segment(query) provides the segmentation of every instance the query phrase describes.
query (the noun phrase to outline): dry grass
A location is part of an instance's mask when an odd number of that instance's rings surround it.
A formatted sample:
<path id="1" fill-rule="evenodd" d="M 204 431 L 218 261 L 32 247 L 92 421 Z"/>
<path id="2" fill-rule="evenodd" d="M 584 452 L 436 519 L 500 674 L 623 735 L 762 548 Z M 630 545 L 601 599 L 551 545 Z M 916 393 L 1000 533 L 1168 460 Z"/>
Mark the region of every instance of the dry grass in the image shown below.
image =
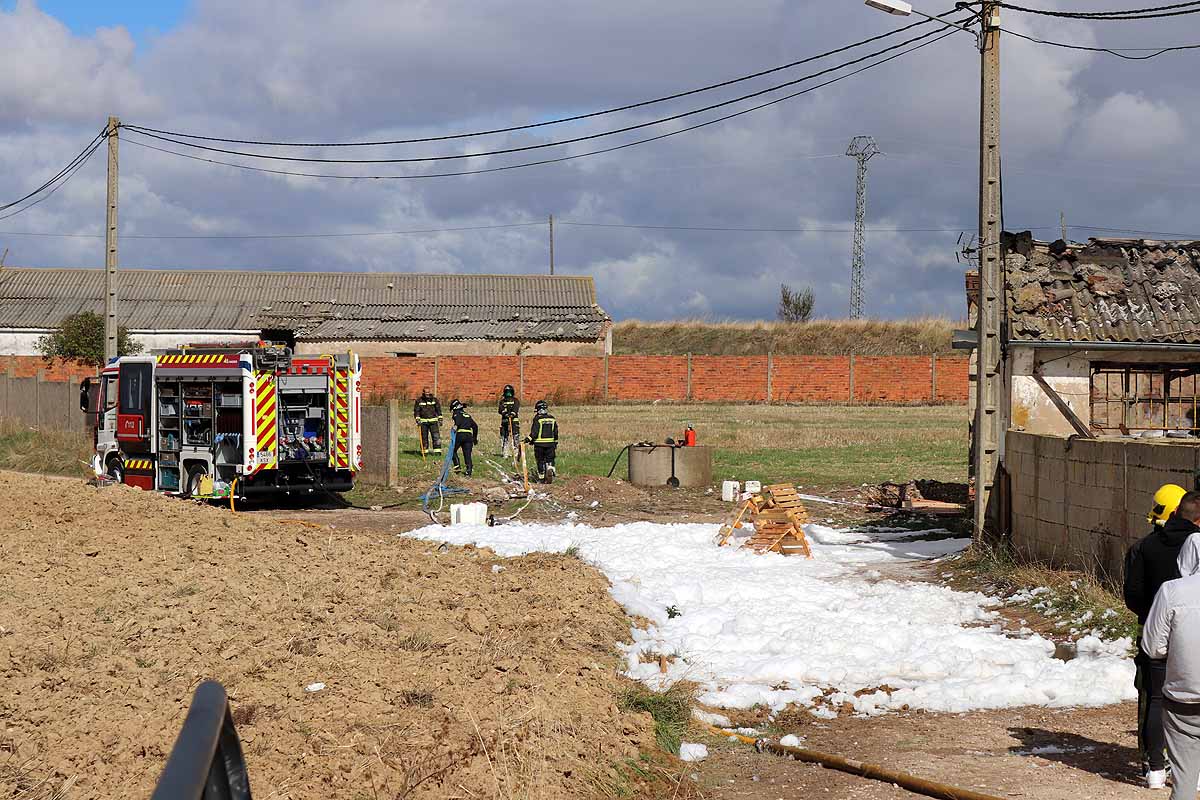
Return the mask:
<path id="1" fill-rule="evenodd" d="M 91 459 L 93 451 L 90 439 L 85 434 L 60 431 L 43 431 L 25 426 L 10 420 L 0 420 L 0 469 L 48 474 L 83 476 L 91 472 L 87 464 Z"/>
<path id="2" fill-rule="evenodd" d="M 950 343 L 952 329 L 962 326 L 946 319 L 923 319 L 894 321 L 874 320 L 819 320 L 806 323 L 681 321 L 663 322 L 624 321 L 616 324 L 613 333 L 614 354 L 682 355 L 687 353 L 711 355 L 760 355 L 770 352 L 779 355 L 916 355 L 951 354 Z"/>

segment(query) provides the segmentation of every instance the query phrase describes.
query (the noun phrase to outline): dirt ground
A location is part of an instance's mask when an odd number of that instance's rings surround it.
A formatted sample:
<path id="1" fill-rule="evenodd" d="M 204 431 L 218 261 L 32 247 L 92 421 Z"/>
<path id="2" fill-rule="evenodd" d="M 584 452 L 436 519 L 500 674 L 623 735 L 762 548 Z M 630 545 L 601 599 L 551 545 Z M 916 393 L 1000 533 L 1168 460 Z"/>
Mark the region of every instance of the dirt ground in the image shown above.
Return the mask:
<path id="1" fill-rule="evenodd" d="M 612 644 L 628 640 L 630 621 L 609 597 L 604 576 L 574 558 L 541 555 L 501 560 L 485 550 L 449 548 L 399 538 L 394 534 L 429 523 L 408 487 L 372 501 L 391 508 L 263 509 L 239 514 L 121 488 L 84 488 L 77 482 L 0 473 L 0 782 L 0 798 L 104 798 L 148 795 L 176 735 L 195 685 L 206 676 L 221 680 L 230 692 L 256 796 L 280 798 L 538 798 L 678 796 L 762 800 L 797 797 L 888 799 L 914 796 L 893 786 L 763 753 L 694 728 L 686 738 L 709 745 L 709 759 L 683 768 L 683 784 L 669 788 L 678 762 L 663 758 L 648 770 L 664 779 L 653 787 L 639 781 L 656 746 L 649 716 L 622 712 L 615 701 L 624 686 Z M 801 745 L 1007 798 L 1131 798 L 1146 793 L 1137 783 L 1133 706 L 1097 709 L 1024 708 L 966 714 L 898 713 L 875 718 L 820 720 L 803 710 L 734 716 L 735 723 L 806 737 Z M 634 519 L 716 522 L 730 510 L 706 490 L 649 491 L 601 478 L 580 478 L 555 484 L 521 516 L 607 525 Z M 857 506 L 813 505 L 812 517 L 837 524 L 865 519 Z M 857 489 L 831 495 L 850 503 L 862 499 Z M 520 504 L 510 501 L 493 509 L 502 514 Z M 494 482 L 470 483 L 479 495 Z"/>
<path id="2" fill-rule="evenodd" d="M 262 514 L 238 514 L 121 487 L 91 488 L 76 481 L 0 473 L 0 796 L 16 798 L 112 798 L 150 795 L 198 681 L 212 677 L 226 685 L 244 741 L 255 796 L 274 798 L 587 797 L 603 786 L 628 782 L 622 766 L 655 748 L 650 716 L 619 711 L 614 642 L 627 640 L 629 625 L 600 574 L 574 558 L 540 555 L 501 561 L 483 550 L 441 548 L 353 525 L 285 522 Z"/>

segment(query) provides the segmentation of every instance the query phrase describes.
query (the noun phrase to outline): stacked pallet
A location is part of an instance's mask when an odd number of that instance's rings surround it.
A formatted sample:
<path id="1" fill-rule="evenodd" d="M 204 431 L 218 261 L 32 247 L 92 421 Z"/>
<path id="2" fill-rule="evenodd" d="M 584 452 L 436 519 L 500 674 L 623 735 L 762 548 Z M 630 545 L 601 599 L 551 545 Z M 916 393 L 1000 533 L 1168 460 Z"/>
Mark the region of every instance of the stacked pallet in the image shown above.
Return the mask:
<path id="1" fill-rule="evenodd" d="M 784 555 L 801 554 L 811 559 L 811 551 L 802 527 L 808 521 L 807 512 L 794 486 L 790 484 L 777 484 L 764 487 L 762 494 L 750 497 L 741 507 L 731 523 L 721 527 L 717 545 L 727 545 L 735 530 L 742 527 L 745 522 L 750 522 L 754 528 L 754 534 L 741 545 L 757 553 L 776 552 Z"/>

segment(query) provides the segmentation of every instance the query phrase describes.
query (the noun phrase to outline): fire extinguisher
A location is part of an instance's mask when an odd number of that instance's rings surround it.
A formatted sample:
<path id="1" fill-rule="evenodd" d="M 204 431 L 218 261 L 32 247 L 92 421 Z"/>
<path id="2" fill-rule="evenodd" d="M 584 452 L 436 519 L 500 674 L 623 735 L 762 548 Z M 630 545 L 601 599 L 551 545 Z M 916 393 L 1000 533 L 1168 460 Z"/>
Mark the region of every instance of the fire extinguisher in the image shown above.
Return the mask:
<path id="1" fill-rule="evenodd" d="M 696 446 L 697 440 L 696 433 L 692 425 L 688 424 L 683 436 L 683 446 L 691 447 Z"/>

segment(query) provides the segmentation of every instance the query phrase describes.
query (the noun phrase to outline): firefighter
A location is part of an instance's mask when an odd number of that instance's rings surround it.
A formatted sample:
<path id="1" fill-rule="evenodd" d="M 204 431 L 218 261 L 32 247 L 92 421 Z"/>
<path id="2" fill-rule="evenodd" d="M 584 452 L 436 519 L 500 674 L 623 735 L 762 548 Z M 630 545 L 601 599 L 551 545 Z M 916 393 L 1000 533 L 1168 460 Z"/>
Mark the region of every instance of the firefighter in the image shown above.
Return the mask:
<path id="1" fill-rule="evenodd" d="M 1179 485 L 1165 484 L 1154 495 L 1152 508 L 1146 519 L 1152 526 L 1151 532 L 1132 546 L 1126 555 L 1123 593 L 1126 606 L 1137 615 L 1139 626 L 1144 625 L 1155 598 L 1162 584 L 1180 577 L 1177 558 L 1185 541 L 1197 530 L 1197 526 L 1175 512 L 1186 493 Z M 1166 678 L 1166 662 L 1153 660 L 1141 646 L 1138 636 L 1139 647 L 1135 659 L 1135 686 L 1138 692 L 1138 740 L 1145 778 L 1150 788 L 1161 788 L 1165 783 L 1165 735 L 1163 725 L 1163 689 Z"/>
<path id="2" fill-rule="evenodd" d="M 518 448 L 520 440 L 520 430 L 519 419 L 520 401 L 515 395 L 515 391 L 513 385 L 505 385 L 498 406 L 498 412 L 500 416 L 500 439 L 502 446 L 502 456 L 507 457 L 515 454 Z"/>
<path id="3" fill-rule="evenodd" d="M 440 424 L 442 417 L 440 404 L 428 387 L 423 387 L 421 394 L 415 402 L 413 410 L 414 418 L 420 429 L 422 451 L 432 449 L 433 454 L 441 454 L 440 433 Z"/>
<path id="4" fill-rule="evenodd" d="M 547 401 L 539 400 L 535 405 L 535 413 L 531 423 L 529 435 L 523 440 L 527 443 L 532 443 L 534 447 L 538 480 L 547 483 L 552 483 L 556 473 L 555 460 L 559 434 L 557 422 L 554 416 L 550 414 Z"/>
<path id="5" fill-rule="evenodd" d="M 454 431 L 454 440 L 453 466 L 456 472 L 461 471 L 459 460 L 459 451 L 461 451 L 465 470 L 465 476 L 470 477 L 473 471 L 472 450 L 478 439 L 478 426 L 466 409 L 463 403 L 456 399 L 450 405 Z"/>

